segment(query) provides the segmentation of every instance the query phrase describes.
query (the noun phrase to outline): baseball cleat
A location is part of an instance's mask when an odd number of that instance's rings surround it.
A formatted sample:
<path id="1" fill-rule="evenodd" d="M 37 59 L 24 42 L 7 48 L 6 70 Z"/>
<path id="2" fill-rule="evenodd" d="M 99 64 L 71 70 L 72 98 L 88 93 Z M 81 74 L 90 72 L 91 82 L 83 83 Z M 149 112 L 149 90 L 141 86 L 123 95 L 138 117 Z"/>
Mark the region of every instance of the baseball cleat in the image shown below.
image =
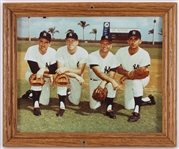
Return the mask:
<path id="1" fill-rule="evenodd" d="M 67 90 L 67 95 L 68 97 L 71 93 L 71 91 L 69 87 Z"/>
<path id="2" fill-rule="evenodd" d="M 32 95 L 32 90 L 28 90 L 24 95 L 23 94 L 21 98 L 27 98 L 32 99 L 33 93 Z"/>
<path id="3" fill-rule="evenodd" d="M 133 115 L 129 117 L 128 122 L 134 122 L 138 121 L 139 117 L 140 119 L 140 114 L 135 112 L 132 113 Z"/>
<path id="4" fill-rule="evenodd" d="M 148 96 L 150 99 L 149 105 L 155 105 L 156 103 L 153 95 L 151 94 Z"/>
<path id="5" fill-rule="evenodd" d="M 106 115 L 110 117 L 111 118 L 116 119 L 116 117 L 112 110 L 110 111 L 106 111 Z"/>
<path id="6" fill-rule="evenodd" d="M 34 108 L 33 113 L 35 116 L 40 116 L 41 114 L 40 108 Z"/>
<path id="7" fill-rule="evenodd" d="M 65 109 L 59 109 L 59 110 L 56 114 L 57 118 L 59 116 L 63 116 L 63 115 L 65 111 Z"/>

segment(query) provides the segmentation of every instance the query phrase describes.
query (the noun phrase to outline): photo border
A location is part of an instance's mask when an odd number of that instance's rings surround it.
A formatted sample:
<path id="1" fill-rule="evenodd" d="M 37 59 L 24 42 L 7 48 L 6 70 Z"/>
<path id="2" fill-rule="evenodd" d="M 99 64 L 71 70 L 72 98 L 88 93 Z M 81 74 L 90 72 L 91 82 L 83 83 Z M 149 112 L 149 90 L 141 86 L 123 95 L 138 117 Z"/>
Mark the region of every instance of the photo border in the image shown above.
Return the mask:
<path id="1" fill-rule="evenodd" d="M 8 147 L 22 146 L 52 147 L 117 147 L 121 146 L 126 147 L 172 147 L 176 146 L 176 118 L 177 82 L 177 3 L 147 2 L 143 3 L 109 2 L 82 2 L 64 3 L 3 3 L 3 146 Z M 35 133 L 17 132 L 17 17 L 36 17 L 43 16 L 49 17 L 58 16 L 66 17 L 103 16 L 136 16 L 158 16 L 162 17 L 163 22 L 162 26 L 163 30 L 162 53 L 162 133 Z"/>

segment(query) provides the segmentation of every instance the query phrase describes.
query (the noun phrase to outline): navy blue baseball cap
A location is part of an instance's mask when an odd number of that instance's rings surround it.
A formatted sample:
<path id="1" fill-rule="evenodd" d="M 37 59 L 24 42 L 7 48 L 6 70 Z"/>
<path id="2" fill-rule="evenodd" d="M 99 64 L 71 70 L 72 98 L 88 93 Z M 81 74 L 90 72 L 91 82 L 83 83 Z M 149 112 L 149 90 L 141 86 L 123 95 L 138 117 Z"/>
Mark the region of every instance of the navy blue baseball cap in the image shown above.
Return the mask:
<path id="1" fill-rule="evenodd" d="M 50 43 L 51 41 L 51 37 L 50 33 L 46 32 L 47 31 L 42 31 L 39 36 L 39 40 L 40 38 L 44 38 L 47 39 Z"/>
<path id="2" fill-rule="evenodd" d="M 76 40 L 78 40 L 78 35 L 76 33 L 70 32 L 66 34 L 66 40 L 68 38 L 72 38 Z"/>
<path id="3" fill-rule="evenodd" d="M 141 35 L 140 31 L 136 30 L 131 30 L 128 34 L 128 40 L 131 36 L 135 36 L 141 39 Z"/>
<path id="4" fill-rule="evenodd" d="M 107 35 L 103 35 L 101 38 L 101 42 L 103 40 L 109 40 L 107 41 L 112 42 L 112 40 L 111 36 Z"/>

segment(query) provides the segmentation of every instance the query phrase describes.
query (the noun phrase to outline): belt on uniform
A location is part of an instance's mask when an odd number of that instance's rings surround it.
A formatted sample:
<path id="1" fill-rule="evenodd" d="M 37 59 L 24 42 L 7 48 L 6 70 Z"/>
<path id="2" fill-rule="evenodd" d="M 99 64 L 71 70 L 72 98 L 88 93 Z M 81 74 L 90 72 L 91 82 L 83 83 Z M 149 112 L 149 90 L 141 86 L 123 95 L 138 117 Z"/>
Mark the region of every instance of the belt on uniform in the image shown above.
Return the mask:
<path id="1" fill-rule="evenodd" d="M 90 78 L 90 80 L 94 81 L 98 81 L 99 80 Z"/>

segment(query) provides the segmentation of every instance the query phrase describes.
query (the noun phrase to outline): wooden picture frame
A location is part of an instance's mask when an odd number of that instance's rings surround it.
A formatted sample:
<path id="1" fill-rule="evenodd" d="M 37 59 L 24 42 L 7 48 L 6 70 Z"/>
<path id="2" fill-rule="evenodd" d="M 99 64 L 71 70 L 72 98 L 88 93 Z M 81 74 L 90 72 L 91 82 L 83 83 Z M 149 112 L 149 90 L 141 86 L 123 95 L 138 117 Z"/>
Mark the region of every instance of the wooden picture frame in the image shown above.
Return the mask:
<path id="1" fill-rule="evenodd" d="M 86 2 L 75 2 L 71 3 L 3 3 L 3 146 L 7 147 L 22 146 L 56 147 L 54 146 L 64 147 L 117 147 L 121 146 L 130 147 L 142 146 L 143 147 L 159 147 L 163 146 L 168 147 L 172 147 L 176 146 L 176 119 L 177 81 L 177 14 L 177 3 L 136 3 L 104 2 L 106 3 Z M 134 133 L 37 133 L 21 133 L 17 132 L 17 63 L 17 51 L 16 47 L 17 37 L 17 17 L 25 17 L 32 16 L 84 16 L 157 16 L 161 16 L 163 19 L 162 63 L 162 117 L 162 133 L 144 133 L 140 134 Z"/>

